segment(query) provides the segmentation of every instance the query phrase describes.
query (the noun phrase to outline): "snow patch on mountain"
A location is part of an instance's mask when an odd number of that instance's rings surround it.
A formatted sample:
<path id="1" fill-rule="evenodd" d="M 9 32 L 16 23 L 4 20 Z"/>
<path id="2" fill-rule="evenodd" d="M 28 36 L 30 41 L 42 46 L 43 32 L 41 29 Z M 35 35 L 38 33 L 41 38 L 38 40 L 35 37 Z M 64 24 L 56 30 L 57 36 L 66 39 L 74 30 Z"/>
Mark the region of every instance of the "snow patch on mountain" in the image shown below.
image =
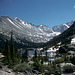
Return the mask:
<path id="1" fill-rule="evenodd" d="M 71 44 L 75 44 L 75 37 L 71 39 Z"/>
<path id="2" fill-rule="evenodd" d="M 48 41 L 52 39 L 54 37 L 60 34 L 65 30 L 71 26 L 73 22 L 72 20 L 72 22 L 68 22 L 68 23 L 57 26 L 55 26 L 52 28 L 50 28 L 46 26 L 41 24 L 42 25 L 37 26 L 30 23 L 24 21 L 16 17 L 17 18 L 12 18 L 8 16 L 0 16 L 0 33 L 2 33 L 2 32 L 8 36 L 9 37 L 10 37 L 9 33 L 13 30 L 15 32 L 13 32 L 15 40 L 18 40 L 17 37 L 18 39 L 19 37 L 19 41 L 23 39 L 24 41 L 24 39 L 28 41 L 36 43 L 40 43 L 43 42 L 43 43 Z"/>
<path id="3" fill-rule="evenodd" d="M 9 22 L 10 22 L 14 25 L 17 26 L 8 18 L 7 18 Z"/>
<path id="4" fill-rule="evenodd" d="M 58 32 L 62 33 L 63 32 L 71 26 L 74 22 L 75 21 L 70 21 L 72 22 L 68 22 L 68 23 L 55 26 L 52 28 L 54 32 Z"/>
<path id="5" fill-rule="evenodd" d="M 68 28 L 70 27 L 66 24 L 62 24 L 64 25 Z"/>

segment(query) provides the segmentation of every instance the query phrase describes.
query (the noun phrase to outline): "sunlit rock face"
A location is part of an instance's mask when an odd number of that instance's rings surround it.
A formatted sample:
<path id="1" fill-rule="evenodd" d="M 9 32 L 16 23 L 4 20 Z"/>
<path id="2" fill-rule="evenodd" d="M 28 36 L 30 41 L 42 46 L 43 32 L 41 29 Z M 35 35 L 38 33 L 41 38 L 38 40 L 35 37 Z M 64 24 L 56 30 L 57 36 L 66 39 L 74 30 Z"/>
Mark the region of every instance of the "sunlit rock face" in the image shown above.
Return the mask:
<path id="1" fill-rule="evenodd" d="M 26 42 L 22 41 L 21 43 L 21 40 L 26 40 L 30 42 L 39 43 L 44 43 L 48 41 L 54 37 L 60 34 L 65 30 L 71 26 L 73 22 L 72 20 L 72 22 L 68 22 L 68 23 L 53 27 L 54 28 L 50 28 L 44 25 L 39 25 L 37 26 L 30 23 L 24 21 L 16 17 L 17 18 L 12 18 L 8 16 L 0 16 L 0 34 L 3 35 L 9 39 L 10 39 L 11 35 L 11 31 L 13 31 L 13 37 L 15 41 L 19 43 L 26 44 Z"/>

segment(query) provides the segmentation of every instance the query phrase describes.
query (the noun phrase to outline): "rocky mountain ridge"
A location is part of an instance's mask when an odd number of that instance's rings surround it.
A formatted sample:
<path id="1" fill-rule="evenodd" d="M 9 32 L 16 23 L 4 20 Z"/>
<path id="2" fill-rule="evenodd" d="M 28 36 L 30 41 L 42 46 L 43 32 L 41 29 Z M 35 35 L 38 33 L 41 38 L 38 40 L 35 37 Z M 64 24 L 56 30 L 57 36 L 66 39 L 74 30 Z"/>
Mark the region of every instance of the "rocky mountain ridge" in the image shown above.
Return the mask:
<path id="1" fill-rule="evenodd" d="M 45 44 L 48 44 L 46 45 L 52 47 L 53 46 L 57 46 L 59 42 L 61 47 L 61 45 L 66 45 L 70 44 L 73 45 L 74 44 L 75 46 L 75 39 L 74 41 L 75 35 L 75 22 L 69 27 L 71 28 L 69 28 L 63 32 L 59 35 L 55 37 Z"/>
<path id="2" fill-rule="evenodd" d="M 11 35 L 11 31 L 13 31 L 13 37 L 16 42 L 24 45 L 28 45 L 27 41 L 28 42 L 37 43 L 44 43 L 50 40 L 54 37 L 60 34 L 72 25 L 74 21 L 68 22 L 68 23 L 57 26 L 55 26 L 52 28 L 46 27 L 48 26 L 41 25 L 37 26 L 30 23 L 24 21 L 16 17 L 17 18 L 12 18 L 8 16 L 0 16 L 0 33 L 1 37 L 2 35 L 6 37 L 8 37 L 6 38 L 10 40 Z"/>

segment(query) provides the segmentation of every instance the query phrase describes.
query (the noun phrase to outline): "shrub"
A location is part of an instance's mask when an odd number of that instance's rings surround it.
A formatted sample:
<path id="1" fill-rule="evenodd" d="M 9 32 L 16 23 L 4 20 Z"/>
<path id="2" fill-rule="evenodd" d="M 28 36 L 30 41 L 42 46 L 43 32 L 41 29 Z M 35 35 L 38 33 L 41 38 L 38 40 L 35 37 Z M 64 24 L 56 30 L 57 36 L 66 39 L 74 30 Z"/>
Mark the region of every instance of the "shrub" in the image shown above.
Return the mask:
<path id="1" fill-rule="evenodd" d="M 72 73 L 74 71 L 74 67 L 70 65 L 65 65 L 63 68 L 65 72 L 70 73 Z"/>
<path id="2" fill-rule="evenodd" d="M 19 64 L 15 66 L 14 65 L 14 70 L 17 71 L 22 72 L 27 71 L 31 71 L 32 70 L 32 66 L 24 62 L 24 63 Z"/>
<path id="3" fill-rule="evenodd" d="M 61 73 L 59 69 L 57 67 L 54 72 L 54 75 L 61 75 Z"/>
<path id="4" fill-rule="evenodd" d="M 72 56 L 70 60 L 71 62 L 71 63 L 75 65 L 75 56 L 74 56 L 73 57 Z"/>
<path id="5" fill-rule="evenodd" d="M 62 58 L 55 60 L 56 65 L 57 64 L 62 63 L 64 62 L 64 58 Z"/>

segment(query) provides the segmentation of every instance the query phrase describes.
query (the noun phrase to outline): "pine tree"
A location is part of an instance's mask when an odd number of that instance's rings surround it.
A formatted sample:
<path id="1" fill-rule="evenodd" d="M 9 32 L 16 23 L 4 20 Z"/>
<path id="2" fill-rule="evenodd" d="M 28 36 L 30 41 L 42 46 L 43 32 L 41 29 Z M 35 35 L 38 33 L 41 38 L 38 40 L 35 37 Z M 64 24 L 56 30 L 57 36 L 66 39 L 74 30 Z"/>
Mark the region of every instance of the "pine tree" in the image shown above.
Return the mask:
<path id="1" fill-rule="evenodd" d="M 39 51 L 38 58 L 39 62 L 41 59 L 41 51 Z"/>
<path id="2" fill-rule="evenodd" d="M 21 63 L 21 55 L 19 54 L 17 54 L 18 64 Z"/>
<path id="3" fill-rule="evenodd" d="M 37 50 L 35 50 L 35 58 L 37 58 Z"/>
<path id="4" fill-rule="evenodd" d="M 41 59 L 41 64 L 45 63 L 44 62 L 43 56 Z"/>
<path id="5" fill-rule="evenodd" d="M 28 59 L 28 50 L 26 48 L 25 53 L 25 60 L 27 63 Z"/>
<path id="6" fill-rule="evenodd" d="M 37 50 L 35 50 L 34 58 L 34 62 L 37 62 L 38 59 L 37 54 Z M 39 62 L 39 61 L 38 60 L 38 62 Z"/>
<path id="7" fill-rule="evenodd" d="M 10 50 L 8 43 L 8 40 L 6 40 L 5 51 L 4 50 L 5 54 L 5 58 L 7 63 L 10 64 L 11 62 Z"/>
<path id="8" fill-rule="evenodd" d="M 48 59 L 48 54 L 46 49 L 45 56 L 46 54 L 45 63 Z"/>
<path id="9" fill-rule="evenodd" d="M 26 49 L 24 53 L 22 55 L 22 62 L 25 62 L 23 61 L 27 62 L 28 60 L 28 50 Z"/>
<path id="10" fill-rule="evenodd" d="M 19 49 L 15 48 L 15 56 L 17 59 L 18 55 L 18 50 Z"/>
<path id="11" fill-rule="evenodd" d="M 11 31 L 11 46 L 10 50 L 11 54 L 11 58 L 14 65 L 15 64 L 17 63 L 17 59 L 16 55 L 17 55 L 15 51 L 13 40 L 13 31 Z"/>

